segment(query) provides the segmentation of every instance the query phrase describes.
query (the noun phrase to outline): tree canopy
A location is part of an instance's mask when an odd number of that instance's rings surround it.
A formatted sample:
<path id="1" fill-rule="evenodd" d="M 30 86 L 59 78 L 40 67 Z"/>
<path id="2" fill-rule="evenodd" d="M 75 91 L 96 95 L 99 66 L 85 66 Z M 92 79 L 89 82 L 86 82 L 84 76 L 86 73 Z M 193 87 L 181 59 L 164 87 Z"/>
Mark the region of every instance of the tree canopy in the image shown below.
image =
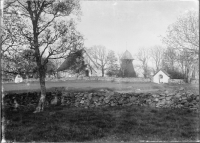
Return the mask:
<path id="1" fill-rule="evenodd" d="M 71 50 L 80 49 L 83 45 L 83 36 L 76 29 L 76 24 L 74 18 L 79 17 L 81 11 L 79 1 L 75 0 L 58 0 L 60 1 L 52 0 L 14 0 L 12 1 L 6 1 L 5 6 L 6 4 L 5 14 L 7 17 L 11 17 L 12 19 L 16 18 L 18 22 L 16 25 L 12 25 L 20 36 L 19 36 L 22 42 L 23 47 L 20 48 L 25 49 L 29 49 L 34 51 L 34 56 L 36 61 L 38 74 L 39 74 L 41 90 L 41 96 L 37 111 L 42 111 L 44 107 L 44 103 L 46 95 L 45 81 L 46 69 L 47 71 L 46 65 L 50 59 L 55 59 L 60 58 L 67 57 Z M 12 36 L 9 32 L 7 32 Z"/>
<path id="2" fill-rule="evenodd" d="M 179 17 L 175 23 L 171 24 L 168 28 L 168 29 L 167 33 L 165 37 L 163 37 L 163 41 L 166 45 L 167 47 L 175 49 L 178 59 L 177 59 L 180 63 L 183 70 L 184 67 L 185 76 L 187 80 L 185 81 L 189 82 L 195 70 L 199 72 L 199 20 L 198 13 L 195 11 L 188 11 Z"/>
<path id="3" fill-rule="evenodd" d="M 181 50 L 187 50 L 187 51 L 197 55 L 199 54 L 199 20 L 198 13 L 194 11 L 189 11 L 179 17 L 178 17 L 177 21 L 169 26 L 167 32 L 166 36 L 163 38 L 163 42 L 169 47 L 172 47 Z"/>

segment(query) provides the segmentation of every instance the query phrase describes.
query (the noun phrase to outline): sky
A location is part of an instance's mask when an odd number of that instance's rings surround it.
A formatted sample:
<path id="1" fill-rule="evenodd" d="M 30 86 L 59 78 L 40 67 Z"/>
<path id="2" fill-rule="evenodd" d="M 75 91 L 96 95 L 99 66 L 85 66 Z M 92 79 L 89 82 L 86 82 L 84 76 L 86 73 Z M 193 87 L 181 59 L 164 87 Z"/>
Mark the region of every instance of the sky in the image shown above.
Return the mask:
<path id="1" fill-rule="evenodd" d="M 161 36 L 165 36 L 168 26 L 176 21 L 177 17 L 183 14 L 189 10 L 194 10 L 198 11 L 199 7 L 198 6 L 199 4 L 197 0 L 183 1 L 172 0 L 154 1 L 150 0 L 146 1 L 145 0 L 135 1 L 123 1 L 119 0 L 111 1 L 104 1 L 102 0 L 98 1 L 81 1 L 81 8 L 82 12 L 81 21 L 79 21 L 77 25 L 77 29 L 84 35 L 85 41 L 85 47 L 91 47 L 95 45 L 104 45 L 107 49 L 114 50 L 116 54 L 124 52 L 126 50 L 130 51 L 133 56 L 138 52 L 138 49 L 142 47 L 146 48 L 150 48 L 156 45 L 162 45 Z"/>

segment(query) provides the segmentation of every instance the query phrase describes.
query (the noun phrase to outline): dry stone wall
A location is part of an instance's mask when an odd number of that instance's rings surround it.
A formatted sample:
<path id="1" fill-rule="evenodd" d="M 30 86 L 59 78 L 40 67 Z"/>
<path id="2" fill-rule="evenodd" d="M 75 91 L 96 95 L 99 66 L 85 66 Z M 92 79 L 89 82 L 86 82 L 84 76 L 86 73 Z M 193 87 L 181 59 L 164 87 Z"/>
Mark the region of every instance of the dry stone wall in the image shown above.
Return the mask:
<path id="1" fill-rule="evenodd" d="M 97 92 L 86 92 L 82 93 L 78 92 L 74 93 L 66 93 L 68 92 L 63 93 L 62 97 L 61 98 L 61 104 L 64 105 L 80 107 L 89 108 L 107 106 L 129 106 L 133 105 L 144 106 L 148 106 L 162 108 L 185 108 L 193 110 L 197 110 L 198 108 L 199 96 L 194 94 L 190 92 L 183 92 L 179 91 L 172 93 L 153 94 L 149 93 L 121 93 L 109 91 L 101 91 Z"/>
<path id="2" fill-rule="evenodd" d="M 158 94 L 146 93 L 122 93 L 106 90 L 77 92 L 71 92 L 63 90 L 62 91 L 58 90 L 52 91 L 47 93 L 47 101 L 46 105 L 65 105 L 71 107 L 93 108 L 97 107 L 116 106 L 130 106 L 134 105 L 143 106 L 147 106 L 159 108 L 184 108 L 196 111 L 198 110 L 199 101 L 199 97 L 200 96 L 186 90 L 185 92 L 183 88 L 181 89 L 170 93 L 167 91 Z M 3 105 L 6 105 L 8 107 L 17 108 L 23 106 L 23 108 L 30 107 L 33 109 L 37 104 L 39 100 L 40 95 L 37 91 L 33 93 L 29 93 L 9 94 L 5 95 L 4 98 Z"/>

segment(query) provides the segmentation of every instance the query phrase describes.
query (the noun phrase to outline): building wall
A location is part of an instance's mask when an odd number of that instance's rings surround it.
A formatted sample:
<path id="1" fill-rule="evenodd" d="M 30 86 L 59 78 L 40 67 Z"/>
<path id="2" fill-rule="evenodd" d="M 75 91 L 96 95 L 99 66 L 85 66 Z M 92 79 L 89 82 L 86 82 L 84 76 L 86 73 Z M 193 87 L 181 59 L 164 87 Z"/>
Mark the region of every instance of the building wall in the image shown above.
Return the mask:
<path id="1" fill-rule="evenodd" d="M 161 71 L 159 71 L 153 78 L 153 82 L 158 83 L 168 83 L 169 82 L 169 78 L 166 74 Z M 159 76 L 162 75 L 163 75 L 163 76 L 162 80 L 161 78 L 159 82 Z"/>
<path id="2" fill-rule="evenodd" d="M 121 69 L 123 73 L 122 73 L 124 77 L 136 77 L 136 75 L 132 62 L 132 60 L 128 60 L 124 59 L 123 61 L 122 59 L 121 68 Z"/>

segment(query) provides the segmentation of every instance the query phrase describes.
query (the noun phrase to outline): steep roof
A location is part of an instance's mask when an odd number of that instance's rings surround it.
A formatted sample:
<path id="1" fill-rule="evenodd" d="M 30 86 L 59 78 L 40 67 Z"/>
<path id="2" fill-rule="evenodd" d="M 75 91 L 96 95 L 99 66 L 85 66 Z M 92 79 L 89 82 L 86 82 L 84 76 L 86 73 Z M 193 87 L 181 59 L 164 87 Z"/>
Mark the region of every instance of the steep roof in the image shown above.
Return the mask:
<path id="1" fill-rule="evenodd" d="M 164 70 L 162 69 L 160 70 L 153 75 L 154 76 L 160 71 L 161 71 L 169 77 L 171 76 Z"/>
<path id="2" fill-rule="evenodd" d="M 68 69 L 70 65 L 69 60 L 69 58 L 66 58 L 65 60 L 57 70 L 58 71 L 63 71 Z"/>
<path id="3" fill-rule="evenodd" d="M 131 54 L 127 49 L 123 54 L 121 58 L 122 59 L 133 59 L 132 55 Z"/>
<path id="4" fill-rule="evenodd" d="M 61 71 L 68 70 L 71 65 L 70 62 L 72 57 L 68 56 L 65 60 L 57 70 L 57 71 Z M 87 49 L 84 49 L 85 53 L 84 51 L 85 55 L 85 56 L 89 57 L 89 58 L 96 67 L 98 68 L 98 67 L 95 63 L 91 58 L 86 50 Z M 96 72 L 93 67 L 90 66 L 92 65 L 89 65 L 85 60 L 83 61 L 87 63 L 86 64 L 92 68 L 95 72 Z"/>

